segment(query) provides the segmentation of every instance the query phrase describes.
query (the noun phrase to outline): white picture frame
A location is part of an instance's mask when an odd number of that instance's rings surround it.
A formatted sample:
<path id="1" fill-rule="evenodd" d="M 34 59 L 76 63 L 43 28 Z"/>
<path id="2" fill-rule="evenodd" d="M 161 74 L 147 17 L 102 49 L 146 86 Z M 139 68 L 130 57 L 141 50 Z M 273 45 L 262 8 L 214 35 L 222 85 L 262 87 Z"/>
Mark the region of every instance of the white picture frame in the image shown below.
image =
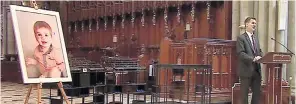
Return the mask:
<path id="1" fill-rule="evenodd" d="M 72 81 L 68 59 L 63 34 L 59 13 L 54 11 L 45 10 L 13 5 L 10 5 L 11 12 L 14 31 L 16 41 L 17 45 L 19 60 L 21 71 L 22 73 L 23 83 L 42 83 L 63 82 L 68 82 Z M 49 35 L 45 31 L 44 35 L 39 32 L 44 30 L 39 30 L 41 25 L 35 25 L 41 22 L 48 24 L 50 28 L 42 28 L 47 30 L 50 35 Z M 28 61 L 28 59 L 32 59 L 36 61 Z M 27 64 L 31 62 L 35 64 Z M 40 36 L 44 36 L 44 37 L 40 38 Z M 51 48 L 45 48 L 49 46 Z M 48 36 L 52 36 L 48 38 L 47 35 Z M 46 36 L 47 38 L 44 38 Z"/>

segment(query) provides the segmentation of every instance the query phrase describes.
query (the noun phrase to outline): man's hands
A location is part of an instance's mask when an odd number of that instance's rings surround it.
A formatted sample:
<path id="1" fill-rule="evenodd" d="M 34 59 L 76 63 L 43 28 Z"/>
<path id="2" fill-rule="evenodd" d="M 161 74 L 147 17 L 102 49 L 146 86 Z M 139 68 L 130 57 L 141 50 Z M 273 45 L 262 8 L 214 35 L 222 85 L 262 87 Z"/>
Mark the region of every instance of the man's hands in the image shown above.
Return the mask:
<path id="1" fill-rule="evenodd" d="M 253 62 L 257 61 L 263 57 L 259 56 L 256 56 L 253 60 Z"/>

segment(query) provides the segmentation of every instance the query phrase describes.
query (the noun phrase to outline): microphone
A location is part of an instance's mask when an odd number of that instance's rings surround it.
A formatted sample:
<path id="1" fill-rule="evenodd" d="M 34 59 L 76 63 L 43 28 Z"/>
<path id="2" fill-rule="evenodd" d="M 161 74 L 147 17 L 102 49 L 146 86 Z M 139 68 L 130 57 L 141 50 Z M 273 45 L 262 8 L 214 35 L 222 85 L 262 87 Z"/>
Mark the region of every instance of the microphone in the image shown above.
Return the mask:
<path id="1" fill-rule="evenodd" d="M 273 38 L 270 38 L 273 40 L 278 43 L 285 48 L 291 53 L 294 55 L 296 55 L 294 53 L 285 46 Z"/>

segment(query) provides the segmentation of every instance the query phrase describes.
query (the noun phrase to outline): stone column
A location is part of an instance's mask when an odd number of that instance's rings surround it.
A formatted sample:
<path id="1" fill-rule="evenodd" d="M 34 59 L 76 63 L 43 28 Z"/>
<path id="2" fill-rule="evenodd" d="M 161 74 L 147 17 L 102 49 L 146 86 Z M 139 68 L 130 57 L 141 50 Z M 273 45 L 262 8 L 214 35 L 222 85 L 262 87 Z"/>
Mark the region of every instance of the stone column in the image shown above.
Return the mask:
<path id="1" fill-rule="evenodd" d="M 12 17 L 11 12 L 8 6 L 7 9 L 8 12 L 5 13 L 7 13 L 6 17 L 7 15 L 6 25 L 7 23 L 6 27 L 7 25 L 6 29 L 7 43 L 7 48 L 6 46 L 7 52 L 7 54 L 17 54 L 17 50 L 15 37 L 13 27 Z"/>
<path id="2" fill-rule="evenodd" d="M 2 57 L 4 55 L 3 52 L 4 54 L 3 48 L 4 50 L 3 45 L 3 39 L 4 41 L 3 36 L 3 30 L 4 26 L 2 25 L 4 25 L 3 21 L 4 23 L 3 15 L 3 11 L 2 6 L 3 8 L 3 3 L 1 3 L 5 1 L 0 1 L 0 27 L 1 25 L 0 30 L 0 41 L 1 39 L 0 45 L 1 49 L 0 47 L 1 52 L 0 50 L 1 54 L 0 56 Z"/>
<path id="3" fill-rule="evenodd" d="M 275 43 L 276 48 L 276 52 L 286 52 L 288 51 L 284 48 L 286 47 L 283 47 L 288 45 L 287 44 L 287 24 L 286 24 L 288 17 L 288 6 L 287 1 L 282 0 L 277 2 L 278 4 L 277 11 L 278 9 L 277 18 L 278 16 L 277 21 L 277 28 L 276 26 L 277 33 L 275 38 L 278 42 L 282 43 L 280 44 L 279 43 Z M 284 64 L 282 70 L 282 77 L 285 81 L 286 79 L 286 64 Z M 283 44 L 284 46 L 282 46 L 281 44 Z"/>
<path id="4" fill-rule="evenodd" d="M 258 19 L 259 13 L 259 1 L 253 1 L 253 16 Z"/>
<path id="5" fill-rule="evenodd" d="M 3 48 L 1 49 L 4 49 L 4 54 L 3 52 L 4 56 L 6 54 L 17 54 L 17 50 L 15 38 L 13 27 L 12 18 L 9 6 L 10 5 L 14 4 L 15 5 L 19 3 L 19 1 L 3 1 L 2 8 L 4 21 L 3 22 L 3 33 L 2 31 L 3 35 Z"/>
<path id="6" fill-rule="evenodd" d="M 267 32 L 268 28 L 267 30 L 268 18 L 268 12 L 265 11 L 268 11 L 268 1 L 258 1 L 258 5 L 259 5 L 257 12 L 258 10 L 257 27 L 257 34 L 259 39 L 260 45 L 260 47 L 264 55 L 267 51 L 267 47 L 268 45 L 267 42 L 267 38 L 265 37 L 268 37 Z M 266 65 L 262 64 L 261 66 L 262 66 L 261 70 L 262 74 L 262 79 L 265 79 L 265 73 Z M 262 81 L 265 82 L 265 80 Z"/>
<path id="7" fill-rule="evenodd" d="M 268 24 L 266 24 L 268 27 L 268 38 L 267 36 L 268 40 L 267 43 L 268 43 L 267 52 L 274 52 L 275 50 L 275 42 L 269 38 L 275 38 L 276 28 L 275 26 L 276 22 L 275 23 L 276 17 L 276 1 L 269 1 L 268 10 Z"/>
<path id="8" fill-rule="evenodd" d="M 6 35 L 7 31 L 7 28 L 6 30 L 7 26 L 6 23 L 7 25 L 7 15 L 6 11 L 7 13 L 6 9 L 7 10 L 5 6 L 6 6 L 8 1 L 2 1 L 3 4 L 2 5 L 1 9 L 3 9 L 2 12 L 3 12 L 2 16 L 3 20 L 3 33 L 2 31 L 3 35 L 2 33 L 3 37 L 2 36 L 3 40 L 3 46 L 2 44 L 3 48 L 2 49 L 4 50 L 2 51 L 4 56 L 6 53 L 7 55 L 7 33 Z"/>
<path id="9" fill-rule="evenodd" d="M 287 27 L 288 31 L 287 39 L 288 41 L 287 46 L 294 54 L 296 51 L 296 47 L 295 49 L 296 44 L 295 40 L 296 40 L 295 30 L 296 30 L 295 22 L 296 18 L 295 14 L 296 10 L 296 5 L 295 1 L 289 1 L 288 4 L 288 29 Z M 291 87 L 292 95 L 295 95 L 295 86 L 296 80 L 295 76 L 296 70 L 295 72 L 296 67 L 295 56 L 292 57 L 292 61 L 291 63 L 287 65 L 287 78 L 289 82 Z"/>
<path id="10" fill-rule="evenodd" d="M 240 1 L 240 25 L 244 25 L 244 19 L 245 21 L 246 17 L 251 16 L 254 14 L 252 12 L 252 15 L 250 15 L 251 13 L 250 14 L 250 10 L 249 7 L 250 9 L 249 1 Z M 241 34 L 245 32 L 245 29 L 240 29 L 240 33 L 238 34 Z"/>
<path id="11" fill-rule="evenodd" d="M 240 20 L 240 1 L 233 1 L 232 4 L 232 40 L 236 40 L 237 36 L 241 33 L 239 32 Z"/>

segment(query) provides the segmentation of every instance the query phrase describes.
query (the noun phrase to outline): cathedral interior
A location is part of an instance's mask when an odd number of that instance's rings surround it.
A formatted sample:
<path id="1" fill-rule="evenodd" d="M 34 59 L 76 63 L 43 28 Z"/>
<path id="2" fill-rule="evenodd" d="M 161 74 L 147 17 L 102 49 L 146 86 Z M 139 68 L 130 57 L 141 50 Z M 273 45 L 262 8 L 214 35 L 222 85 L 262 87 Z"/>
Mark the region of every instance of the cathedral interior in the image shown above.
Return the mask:
<path id="1" fill-rule="evenodd" d="M 68 98 L 71 103 L 88 104 L 163 104 L 183 103 L 202 104 L 239 104 L 240 94 L 240 80 L 237 74 L 238 57 L 236 51 L 236 37 L 245 30 L 241 27 L 246 16 L 255 16 L 258 20 L 258 26 L 259 40 L 267 57 L 274 52 L 289 52 L 274 41 L 266 39 L 273 37 L 295 52 L 295 12 L 295 5 L 294 1 L 285 4 L 287 8 L 285 30 L 279 30 L 277 26 L 280 18 L 279 1 L 268 1 L 264 2 L 254 1 L 140 1 L 123 1 L 36 1 L 35 5 L 40 9 L 59 12 L 67 55 L 71 72 L 72 81 L 63 83 L 63 87 Z M 15 5 L 34 8 L 31 1 L 1 1 L 1 99 L 1 103 L 6 104 L 17 103 L 23 103 L 29 85 L 23 83 L 16 41 L 11 20 L 9 5 Z M 262 91 L 260 104 L 295 104 L 295 83 L 294 79 L 295 73 L 295 57 L 291 57 L 289 64 L 285 64 L 277 76 L 270 75 L 268 71 L 270 67 L 263 65 Z M 53 83 L 42 83 L 42 99 L 44 103 L 61 104 L 65 102 L 59 89 Z M 34 89 L 32 96 L 34 100 L 30 100 L 29 103 L 35 103 L 37 99 Z M 267 79 L 271 76 L 277 78 L 273 84 Z"/>

